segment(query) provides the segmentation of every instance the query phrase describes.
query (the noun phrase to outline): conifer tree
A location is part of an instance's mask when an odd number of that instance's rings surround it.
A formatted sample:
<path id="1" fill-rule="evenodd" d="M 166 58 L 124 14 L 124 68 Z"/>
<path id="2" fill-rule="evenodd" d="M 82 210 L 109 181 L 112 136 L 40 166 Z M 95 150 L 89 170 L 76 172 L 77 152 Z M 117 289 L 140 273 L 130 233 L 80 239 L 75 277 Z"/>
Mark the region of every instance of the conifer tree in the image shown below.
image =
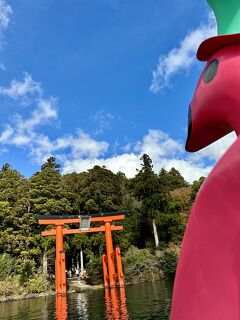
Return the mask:
<path id="1" fill-rule="evenodd" d="M 65 197 L 64 193 L 64 189 L 62 181 L 62 177 L 58 169 L 60 166 L 56 162 L 55 158 L 51 157 L 41 166 L 41 171 L 34 174 L 30 179 L 30 184 L 31 188 L 30 191 L 30 195 L 31 209 L 34 214 L 43 215 L 61 215 L 71 213 L 72 209 L 69 202 Z"/>
<path id="2" fill-rule="evenodd" d="M 141 208 L 141 223 L 140 221 L 141 234 L 145 240 L 151 238 L 151 229 L 149 225 L 149 218 L 152 223 L 154 237 L 155 241 L 155 244 L 157 247 L 159 243 L 157 229 L 155 221 L 155 217 L 160 209 L 161 202 L 160 191 L 160 187 L 158 177 L 154 172 L 151 158 L 147 154 L 143 154 L 141 158 L 142 162 L 142 167 L 137 174 L 132 180 L 132 185 L 134 194 L 137 198 L 142 203 Z M 145 246 L 145 243 L 141 242 L 141 246 Z"/>
<path id="3" fill-rule="evenodd" d="M 35 258 L 40 253 L 37 241 L 36 228 L 37 224 L 31 211 L 30 213 L 29 188 L 29 184 L 27 180 L 22 177 L 22 175 L 15 170 L 9 165 L 5 164 L 0 172 L 0 247 L 1 253 L 5 252 L 11 254 L 15 260 L 15 273 L 19 273 L 23 282 L 28 276 L 32 274 L 35 266 Z"/>

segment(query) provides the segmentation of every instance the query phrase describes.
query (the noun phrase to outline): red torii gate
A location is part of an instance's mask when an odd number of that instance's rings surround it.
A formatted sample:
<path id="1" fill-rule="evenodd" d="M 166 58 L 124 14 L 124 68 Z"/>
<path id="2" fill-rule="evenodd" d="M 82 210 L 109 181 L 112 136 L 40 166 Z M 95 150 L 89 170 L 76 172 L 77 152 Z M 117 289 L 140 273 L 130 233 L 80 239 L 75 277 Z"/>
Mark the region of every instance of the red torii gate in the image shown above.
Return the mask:
<path id="1" fill-rule="evenodd" d="M 124 220 L 126 211 L 119 211 L 117 212 L 96 214 L 89 216 L 84 216 L 68 215 L 62 216 L 35 216 L 40 225 L 54 225 L 55 229 L 41 232 L 43 236 L 56 236 L 56 250 L 55 271 L 56 293 L 58 295 L 66 295 L 66 263 L 63 236 L 70 234 L 75 234 L 93 232 L 105 232 L 106 248 L 106 254 L 102 254 L 102 258 L 104 278 L 104 287 L 116 287 L 118 283 L 120 287 L 124 286 L 120 248 L 113 248 L 112 235 L 111 231 L 123 230 L 123 226 L 116 226 L 110 223 L 116 220 Z M 77 224 L 81 225 L 79 229 L 65 229 L 63 225 L 70 224 Z M 90 227 L 90 222 L 103 222 L 104 224 L 98 227 Z M 117 276 L 115 270 L 115 258 L 116 256 Z"/>

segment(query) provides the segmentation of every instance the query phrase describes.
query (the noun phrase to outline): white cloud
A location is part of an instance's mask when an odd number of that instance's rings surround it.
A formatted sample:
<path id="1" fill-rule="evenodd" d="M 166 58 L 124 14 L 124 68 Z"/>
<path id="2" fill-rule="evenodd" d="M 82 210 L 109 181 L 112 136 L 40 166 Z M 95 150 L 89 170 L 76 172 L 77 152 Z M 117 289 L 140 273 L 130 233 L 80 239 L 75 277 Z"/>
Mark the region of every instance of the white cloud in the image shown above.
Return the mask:
<path id="1" fill-rule="evenodd" d="M 25 130 L 29 132 L 33 130 L 36 126 L 43 125 L 47 122 L 51 120 L 56 120 L 58 116 L 57 111 L 56 103 L 56 99 L 52 98 L 46 99 L 41 99 L 43 98 L 36 100 L 36 107 L 31 114 L 27 119 L 23 119 L 22 116 L 18 115 L 15 117 L 16 121 L 17 129 L 21 131 Z"/>
<path id="2" fill-rule="evenodd" d="M 140 158 L 134 152 L 129 154 L 124 154 L 112 157 L 99 159 L 95 158 L 96 159 L 82 159 L 66 160 L 63 165 L 63 173 L 78 172 L 82 172 L 87 170 L 91 168 L 96 165 L 101 166 L 105 166 L 113 172 L 116 173 L 120 171 L 126 174 L 127 177 L 131 177 L 135 176 L 137 168 L 140 168 Z"/>
<path id="3" fill-rule="evenodd" d="M 33 135 L 29 135 L 28 133 L 28 135 L 23 133 L 21 134 L 22 133 L 18 133 L 14 134 L 12 138 L 12 142 L 11 143 L 16 146 L 20 147 L 22 146 L 24 147 L 28 145 L 26 144 L 29 144 L 33 138 Z"/>
<path id="4" fill-rule="evenodd" d="M 1 48 L 3 43 L 4 37 L 4 33 L 8 26 L 10 21 L 10 16 L 12 13 L 12 11 L 11 6 L 7 4 L 5 0 L 0 0 L 0 48 Z"/>
<path id="5" fill-rule="evenodd" d="M 35 132 L 31 140 L 31 145 L 29 145 L 30 154 L 40 164 L 48 158 L 49 156 L 54 155 L 64 161 L 69 158 L 73 161 L 76 159 L 88 159 L 89 162 L 93 159 L 96 159 L 107 152 L 109 146 L 107 142 L 103 141 L 99 141 L 95 140 L 83 131 L 79 129 L 75 135 L 67 135 L 60 137 L 55 140 L 51 140 L 48 136 Z"/>
<path id="6" fill-rule="evenodd" d="M 4 143 L 8 142 L 10 138 L 11 138 L 14 133 L 14 131 L 11 126 L 7 125 L 6 126 L 3 132 L 1 133 L 0 138 L 0 143 Z"/>
<path id="7" fill-rule="evenodd" d="M 202 24 L 198 27 L 188 33 L 184 39 L 180 43 L 179 47 L 173 48 L 168 54 L 160 56 L 159 61 L 156 68 L 153 72 L 153 76 L 152 83 L 150 89 L 154 94 L 169 86 L 170 85 L 170 81 L 174 75 L 181 71 L 188 71 L 193 64 L 196 60 L 195 56 L 198 47 L 202 41 L 216 34 L 216 25 L 214 16 L 210 13 L 207 24 Z"/>
<path id="8" fill-rule="evenodd" d="M 0 95 L 5 96 L 13 100 L 15 105 L 19 105 L 26 104 L 30 107 L 27 110 L 28 114 L 19 114 L 11 115 L 11 123 L 5 124 L 4 129 L 0 135 L 0 143 L 6 145 L 12 145 L 18 147 L 22 147 L 29 150 L 34 149 L 38 141 L 44 140 L 44 137 L 38 132 L 38 128 L 58 118 L 57 107 L 57 99 L 51 97 L 45 98 L 43 95 L 43 91 L 41 83 L 34 81 L 29 73 L 24 73 L 23 80 L 12 80 L 9 87 L 0 87 Z"/>
<path id="9" fill-rule="evenodd" d="M 190 182 L 208 174 L 212 166 L 206 166 L 205 159 L 217 159 L 223 153 L 233 140 L 231 135 L 227 137 L 221 145 L 218 142 L 202 151 L 196 156 L 189 155 L 184 152 L 184 147 L 182 143 L 173 139 L 167 134 L 159 130 L 149 130 L 148 134 L 143 137 L 141 141 L 137 141 L 135 144 L 129 145 L 125 153 L 113 156 L 108 155 L 109 144 L 105 141 L 98 141 L 94 139 L 88 134 L 79 129 L 75 135 L 66 135 L 53 140 L 47 136 L 38 131 L 38 125 L 27 128 L 26 123 L 31 123 L 31 120 L 26 119 L 21 121 L 17 121 L 14 126 L 6 125 L 4 130 L 0 136 L 0 144 L 4 146 L 9 145 L 25 149 L 31 157 L 41 165 L 50 156 L 55 156 L 62 162 L 63 168 L 63 173 L 67 173 L 75 171 L 80 172 L 91 168 L 95 165 L 104 166 L 116 173 L 120 171 L 124 172 L 127 177 L 133 177 L 136 173 L 136 169 L 140 167 L 140 158 L 143 153 L 147 153 L 151 158 L 153 162 L 154 169 L 157 173 L 163 168 L 169 170 L 173 167 L 180 171 L 186 180 Z"/>
<path id="10" fill-rule="evenodd" d="M 43 98 L 43 90 L 40 82 L 35 82 L 32 78 L 28 73 L 24 73 L 24 76 L 22 80 L 12 80 L 9 87 L 0 87 L 0 95 L 5 96 L 13 100 L 15 104 L 27 104 L 30 106 L 29 111 L 32 110 L 28 116 L 23 116 L 18 113 L 12 116 L 12 120 L 13 124 L 7 124 L 5 128 L 0 137 L 0 141 L 11 144 L 12 143 L 20 144 L 24 144 L 31 141 L 35 136 L 35 128 L 43 125 L 47 123 L 51 120 L 55 120 L 58 118 L 57 107 L 57 99 L 51 97 L 47 98 Z"/>
<path id="11" fill-rule="evenodd" d="M 148 135 L 144 136 L 142 141 L 138 141 L 135 146 L 134 150 L 142 154 L 145 153 L 149 155 L 153 158 L 158 158 L 168 156 L 173 156 L 177 155 L 178 152 L 182 152 L 182 145 L 177 141 L 170 138 L 169 135 L 159 130 L 149 130 Z"/>
<path id="12" fill-rule="evenodd" d="M 80 130 L 81 129 L 77 130 L 77 135 L 78 136 L 74 137 L 71 135 L 59 138 L 56 141 L 56 150 L 70 148 L 71 150 L 71 154 L 73 158 L 88 158 L 93 159 L 98 157 L 106 152 L 108 148 L 108 143 L 104 141 L 97 141 L 90 137 L 91 136 Z"/>
<path id="13" fill-rule="evenodd" d="M 12 12 L 11 6 L 7 4 L 6 1 L 2 0 L 0 0 L 0 28 L 5 29 L 7 28 L 9 23 L 10 19 L 9 17 Z"/>
<path id="14" fill-rule="evenodd" d="M 0 135 L 0 144 L 7 146 L 13 146 L 23 148 L 40 164 L 48 157 L 54 154 L 63 159 L 67 158 L 65 154 L 70 155 L 71 159 L 82 158 L 94 159 L 104 154 L 108 148 L 108 143 L 104 141 L 97 141 L 92 138 L 86 133 L 79 129 L 75 135 L 68 134 L 53 140 L 41 132 L 42 126 L 49 124 L 58 119 L 57 104 L 57 99 L 49 97 L 44 97 L 44 93 L 42 88 L 41 83 L 34 81 L 29 73 L 25 73 L 22 80 L 13 80 L 8 87 L 0 87 L 0 95 L 6 96 L 14 101 L 15 105 L 18 104 L 22 105 L 23 101 L 29 105 L 28 109 L 24 109 L 24 113 L 18 113 L 11 117 L 12 121 L 4 126 L 4 128 Z"/>
<path id="15" fill-rule="evenodd" d="M 33 137 L 31 133 L 27 133 L 21 130 L 20 131 L 16 124 L 15 128 L 14 129 L 11 125 L 7 124 L 2 132 L 0 136 L 0 143 L 4 145 L 10 145 L 21 146 L 26 144 L 30 142 Z"/>
<path id="16" fill-rule="evenodd" d="M 133 146 L 128 145 L 127 151 L 123 154 L 111 157 L 93 158 L 90 159 L 76 158 L 75 159 L 67 157 L 63 160 L 63 173 L 77 172 L 81 172 L 91 168 L 95 165 L 104 166 L 116 173 L 120 171 L 125 173 L 127 177 L 131 177 L 135 176 L 137 168 L 140 169 L 140 158 L 143 153 L 147 153 L 151 158 L 153 162 L 154 169 L 157 173 L 163 168 L 169 170 L 173 167 L 177 169 L 184 177 L 187 181 L 191 182 L 198 179 L 202 176 L 207 176 L 212 169 L 212 165 L 206 165 L 206 159 L 218 159 L 233 142 L 232 135 L 227 136 L 219 148 L 221 142 L 217 142 L 209 147 L 203 150 L 202 154 L 195 156 L 185 153 L 183 144 L 171 138 L 165 133 L 159 130 L 149 130 L 148 134 L 140 141 L 136 142 Z"/>
<path id="17" fill-rule="evenodd" d="M 126 153 L 127 154 L 118 155 L 113 157 L 98 159 L 76 159 L 72 160 L 66 159 L 63 164 L 63 173 L 80 172 L 86 171 L 96 165 L 103 166 L 109 169 L 113 172 L 116 173 L 120 171 L 126 174 L 127 178 L 131 178 L 135 176 L 137 172 L 136 170 L 141 168 L 141 163 L 140 158 L 142 154 Z M 174 159 L 168 159 L 164 158 L 154 159 L 150 156 L 152 159 L 155 172 L 159 172 L 163 168 L 169 170 L 173 167 L 177 169 L 183 176 L 187 181 L 191 182 L 198 179 L 202 176 L 207 176 L 211 169 L 211 167 L 202 167 L 196 163 L 192 163 L 186 160 Z"/>
<path id="18" fill-rule="evenodd" d="M 31 144 L 28 145 L 28 151 L 30 156 L 39 164 L 43 164 L 46 160 L 48 158 L 53 155 L 54 155 L 54 142 L 50 140 L 50 138 L 44 134 L 38 133 L 34 135 L 34 139 L 32 139 Z"/>
<path id="19" fill-rule="evenodd" d="M 196 155 L 197 156 L 201 158 L 206 158 L 210 159 L 214 161 L 218 161 L 220 157 L 224 154 L 227 149 L 236 139 L 236 134 L 237 133 L 233 132 L 220 139 L 214 143 L 203 149 L 199 151 Z"/>
<path id="20" fill-rule="evenodd" d="M 30 104 L 33 96 L 41 97 L 43 92 L 42 93 L 41 83 L 37 82 L 32 79 L 31 75 L 25 72 L 23 80 L 19 81 L 20 80 L 13 79 L 10 84 L 9 87 L 0 87 L 0 94 L 8 97 L 12 99 L 18 100 L 22 104 Z"/>
<path id="21" fill-rule="evenodd" d="M 149 130 L 148 134 L 143 137 L 142 141 L 137 143 L 134 149 L 138 151 L 138 157 L 140 157 L 143 153 L 147 153 L 151 158 L 153 162 L 154 169 L 157 173 L 163 168 L 169 170 L 174 167 L 181 172 L 185 179 L 191 182 L 197 179 L 201 176 L 206 176 L 209 172 L 211 168 L 205 165 L 204 161 L 202 161 L 205 156 L 196 158 L 191 158 L 184 150 L 184 145 L 180 142 L 173 139 L 167 134 L 159 130 Z"/>

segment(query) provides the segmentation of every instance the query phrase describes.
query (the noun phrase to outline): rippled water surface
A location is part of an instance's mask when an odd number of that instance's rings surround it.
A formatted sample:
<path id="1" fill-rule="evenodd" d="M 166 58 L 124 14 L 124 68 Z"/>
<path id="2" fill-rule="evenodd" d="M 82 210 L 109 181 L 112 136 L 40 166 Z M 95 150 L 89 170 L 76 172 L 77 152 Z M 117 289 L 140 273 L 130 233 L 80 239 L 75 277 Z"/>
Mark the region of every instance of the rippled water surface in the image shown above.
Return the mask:
<path id="1" fill-rule="evenodd" d="M 45 320 L 69 320 L 82 319 L 95 320 L 106 319 L 110 320 L 123 319 L 145 320 L 158 319 L 166 320 L 169 319 L 170 308 L 172 289 L 172 284 L 167 282 L 157 282 L 153 283 L 145 283 L 126 286 L 125 290 L 116 289 L 106 290 L 102 289 L 89 291 L 84 293 L 79 293 L 69 294 L 67 298 L 57 299 L 53 296 L 45 298 L 40 298 L 0 304 L 0 320 L 34 320 L 38 319 Z"/>

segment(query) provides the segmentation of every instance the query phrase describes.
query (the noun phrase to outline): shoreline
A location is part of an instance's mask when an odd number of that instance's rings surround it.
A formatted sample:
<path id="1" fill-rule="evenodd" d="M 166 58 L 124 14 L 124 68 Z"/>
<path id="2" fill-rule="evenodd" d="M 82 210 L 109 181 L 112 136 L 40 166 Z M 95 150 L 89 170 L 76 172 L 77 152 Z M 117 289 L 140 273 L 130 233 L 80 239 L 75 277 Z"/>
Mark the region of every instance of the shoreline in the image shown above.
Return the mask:
<path id="1" fill-rule="evenodd" d="M 4 296 L 0 296 L 0 303 L 14 302 L 15 301 L 26 300 L 38 298 L 51 296 L 55 296 L 56 295 L 55 291 L 45 291 L 47 292 L 37 293 L 28 293 L 30 294 L 25 293 L 20 295 L 13 295 L 2 297 Z M 69 291 L 68 289 L 67 294 L 77 293 L 81 293 L 86 292 L 91 290 L 95 290 L 104 289 L 104 285 L 103 284 L 93 285 L 85 284 L 81 283 L 81 286 L 77 281 L 73 281 L 69 286 Z M 132 285 L 137 283 L 152 282 L 157 282 L 163 280 L 163 278 L 161 277 L 154 279 L 147 279 L 143 277 L 141 280 L 137 281 L 125 282 L 125 286 Z"/>
<path id="2" fill-rule="evenodd" d="M 37 293 L 26 293 L 19 295 L 1 296 L 0 297 L 0 303 L 12 302 L 16 301 L 33 299 L 38 298 L 51 296 L 55 296 L 56 295 L 55 291 L 45 291 L 47 292 Z M 103 289 L 105 287 L 102 285 L 90 285 L 84 284 L 78 287 L 76 285 L 75 289 L 69 289 L 67 292 L 67 294 L 75 293 L 79 293 L 84 292 L 91 290 Z"/>
<path id="3" fill-rule="evenodd" d="M 45 297 L 53 295 L 55 295 L 55 292 L 51 291 L 46 291 L 48 292 L 38 293 L 27 294 L 15 295 L 8 296 L 6 297 L 0 296 L 0 303 L 11 302 L 22 300 L 35 299 L 33 298 Z"/>

